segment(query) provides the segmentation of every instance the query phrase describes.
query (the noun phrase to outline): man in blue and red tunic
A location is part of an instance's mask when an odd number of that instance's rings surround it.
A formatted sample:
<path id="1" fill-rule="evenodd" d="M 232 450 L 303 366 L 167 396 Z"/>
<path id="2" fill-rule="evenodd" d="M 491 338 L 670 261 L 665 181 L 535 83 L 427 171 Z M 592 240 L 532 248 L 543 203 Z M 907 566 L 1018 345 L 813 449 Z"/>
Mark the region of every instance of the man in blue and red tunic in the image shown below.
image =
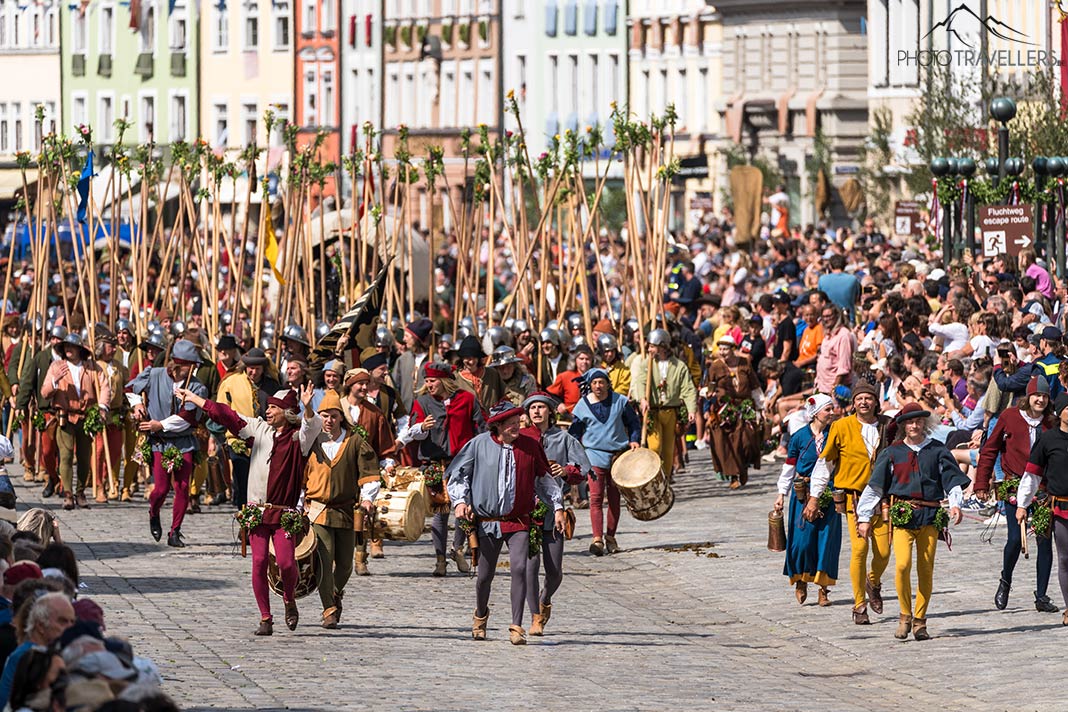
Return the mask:
<path id="1" fill-rule="evenodd" d="M 506 400 L 491 408 L 487 421 L 490 431 L 476 436 L 461 449 L 447 469 L 448 491 L 457 519 L 473 522 L 477 529 L 478 549 L 476 600 L 472 630 L 473 639 L 485 640 L 490 590 L 502 546 L 507 542 L 510 562 L 512 624 L 509 628 L 511 644 L 526 644 L 526 634 L 522 626 L 526 599 L 531 514 L 535 506 L 535 493 L 553 512 L 557 531 L 563 531 L 565 520 L 560 486 L 553 476 L 550 465 L 539 439 L 520 432 L 523 409 Z"/>

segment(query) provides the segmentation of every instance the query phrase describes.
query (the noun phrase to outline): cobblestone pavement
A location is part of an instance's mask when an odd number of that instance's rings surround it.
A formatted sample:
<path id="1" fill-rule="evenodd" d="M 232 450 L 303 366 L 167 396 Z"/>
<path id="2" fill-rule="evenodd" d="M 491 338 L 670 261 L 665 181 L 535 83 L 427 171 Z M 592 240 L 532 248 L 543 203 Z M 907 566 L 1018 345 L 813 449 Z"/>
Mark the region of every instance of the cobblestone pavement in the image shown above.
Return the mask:
<path id="1" fill-rule="evenodd" d="M 272 639 L 252 636 L 258 617 L 250 586 L 250 559 L 242 559 L 234 542 L 230 507 L 205 508 L 205 514 L 188 517 L 184 528 L 189 548 L 178 552 L 149 538 L 146 503 L 96 505 L 89 511 L 62 512 L 55 497 L 44 502 L 60 516 L 63 535 L 78 553 L 88 594 L 104 605 L 109 629 L 160 664 L 167 690 L 186 709 L 621 709 L 1007 709 L 1056 709 L 1064 696 L 1051 682 L 1054 636 L 1063 636 L 1060 616 L 1033 610 L 1034 559 L 1020 562 L 1008 610 L 993 610 L 1004 528 L 995 533 L 995 546 L 980 543 L 981 524 L 969 519 L 956 529 L 953 552 L 939 545 L 929 626 L 934 638 L 926 643 L 893 639 L 897 616 L 891 565 L 884 588 L 887 612 L 865 628 L 851 624 L 847 542 L 842 549 L 843 584 L 832 589 L 832 607 L 798 606 L 782 572 L 782 555 L 766 551 L 766 523 L 778 466 L 767 466 L 736 494 L 711 476 L 707 451 L 692 453 L 690 467 L 677 478 L 674 510 L 657 522 L 641 523 L 625 514 L 618 537 L 623 553 L 598 559 L 585 552 L 590 538 L 587 512 L 579 512 L 577 538 L 567 544 L 566 572 L 545 637 L 518 649 L 508 644 L 507 570 L 495 581 L 487 643 L 469 640 L 474 580 L 451 570 L 445 579 L 428 576 L 434 562 L 428 534 L 415 544 L 387 545 L 387 559 L 371 561 L 372 575 L 350 581 L 341 630 L 327 632 L 318 626 L 320 612 L 315 594 L 300 601 L 301 625 L 292 633 L 281 624 L 281 600 L 274 598 L 279 624 Z M 39 485 L 27 486 L 17 465 L 10 471 L 19 488 L 20 508 L 39 502 Z M 1035 685 L 1016 685 L 1031 670 Z M 1055 575 L 1050 593 L 1059 606 Z"/>

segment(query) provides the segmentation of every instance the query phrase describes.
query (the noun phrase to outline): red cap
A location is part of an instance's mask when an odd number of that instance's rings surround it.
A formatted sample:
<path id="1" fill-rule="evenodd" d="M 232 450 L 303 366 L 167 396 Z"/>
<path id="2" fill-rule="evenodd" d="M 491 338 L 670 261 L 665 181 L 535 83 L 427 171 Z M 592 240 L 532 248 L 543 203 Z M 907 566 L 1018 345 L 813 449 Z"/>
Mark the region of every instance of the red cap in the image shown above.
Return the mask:
<path id="1" fill-rule="evenodd" d="M 291 389 L 277 392 L 272 396 L 267 399 L 267 405 L 273 405 L 286 410 L 296 411 L 299 407 L 299 402 L 295 391 Z"/>
<path id="2" fill-rule="evenodd" d="M 4 573 L 3 581 L 6 586 L 14 586 L 26 580 L 43 578 L 42 571 L 38 564 L 31 561 L 20 561 L 8 568 Z"/>
<path id="3" fill-rule="evenodd" d="M 449 364 L 441 362 L 431 363 L 429 362 L 424 365 L 424 377 L 439 379 L 452 377 L 453 373 L 452 368 Z"/>

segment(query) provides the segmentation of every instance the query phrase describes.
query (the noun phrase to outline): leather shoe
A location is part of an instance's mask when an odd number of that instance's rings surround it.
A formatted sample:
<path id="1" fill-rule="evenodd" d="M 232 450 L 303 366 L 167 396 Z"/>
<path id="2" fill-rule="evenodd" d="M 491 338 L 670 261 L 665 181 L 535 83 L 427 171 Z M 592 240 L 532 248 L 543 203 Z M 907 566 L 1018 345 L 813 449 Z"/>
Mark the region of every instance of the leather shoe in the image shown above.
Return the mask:
<path id="1" fill-rule="evenodd" d="M 1049 596 L 1036 597 L 1035 604 L 1036 611 L 1054 613 L 1059 612 L 1059 608 L 1051 602 Z"/>
<path id="2" fill-rule="evenodd" d="M 285 604 L 285 621 L 287 626 L 291 631 L 296 629 L 299 619 L 299 614 L 296 603 L 295 601 L 287 601 Z"/>
<path id="3" fill-rule="evenodd" d="M 605 548 L 603 542 L 599 539 L 594 539 L 589 548 L 589 552 L 595 556 L 603 556 L 605 552 Z"/>
<path id="4" fill-rule="evenodd" d="M 150 516 L 150 531 L 153 538 L 158 542 L 161 540 L 162 534 L 162 529 L 159 515 Z"/>
<path id="5" fill-rule="evenodd" d="M 870 580 L 866 580 L 865 586 L 867 595 L 871 609 L 874 613 L 882 615 L 883 610 L 883 600 L 881 596 L 881 586 L 874 586 Z"/>
<path id="6" fill-rule="evenodd" d="M 1012 585 L 1003 579 L 1000 579 L 998 588 L 994 598 L 995 607 L 999 610 L 1003 610 L 1007 607 L 1009 592 Z"/>
<path id="7" fill-rule="evenodd" d="M 343 609 L 343 592 L 334 592 L 333 597 L 333 603 L 336 610 L 336 615 L 339 622 Z"/>
<path id="8" fill-rule="evenodd" d="M 339 624 L 336 608 L 330 608 L 323 613 L 321 626 L 325 629 L 337 629 Z"/>
<path id="9" fill-rule="evenodd" d="M 615 554 L 620 552 L 620 548 L 616 540 L 615 536 L 611 535 L 607 535 L 605 539 L 606 550 L 608 554 Z"/>
<path id="10" fill-rule="evenodd" d="M 76 506 L 74 498 L 68 493 L 65 497 L 63 507 L 64 510 L 68 511 L 75 510 Z"/>
<path id="11" fill-rule="evenodd" d="M 82 509 L 86 509 L 91 508 L 87 501 L 84 492 L 80 492 L 76 495 L 75 499 L 77 506 Z"/>
<path id="12" fill-rule="evenodd" d="M 818 592 L 818 605 L 821 607 L 828 607 L 831 605 L 831 601 L 829 599 L 829 590 L 825 587 L 821 587 Z"/>
<path id="13" fill-rule="evenodd" d="M 168 546 L 179 548 L 183 548 L 186 546 L 182 540 L 180 531 L 176 530 L 169 533 L 167 542 Z"/>
<path id="14" fill-rule="evenodd" d="M 863 605 L 858 608 L 853 608 L 852 615 L 854 624 L 859 625 L 870 625 L 870 620 L 865 606 Z"/>
<path id="15" fill-rule="evenodd" d="M 261 620 L 261 621 L 254 635 L 259 636 L 269 636 L 273 635 L 273 621 L 270 619 Z"/>
<path id="16" fill-rule="evenodd" d="M 795 594 L 799 605 L 803 605 L 807 599 L 807 583 L 803 581 L 798 581 L 795 585 Z"/>
<path id="17" fill-rule="evenodd" d="M 42 498 L 49 498 L 53 496 L 55 492 L 56 487 L 53 482 L 48 482 L 42 491 Z"/>

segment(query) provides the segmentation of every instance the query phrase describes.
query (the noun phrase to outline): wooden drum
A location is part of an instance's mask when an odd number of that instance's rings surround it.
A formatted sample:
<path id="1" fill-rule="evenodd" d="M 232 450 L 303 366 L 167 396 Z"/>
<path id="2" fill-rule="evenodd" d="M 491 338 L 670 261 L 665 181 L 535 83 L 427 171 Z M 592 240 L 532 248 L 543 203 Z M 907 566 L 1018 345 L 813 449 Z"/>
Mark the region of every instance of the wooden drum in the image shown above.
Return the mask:
<path id="1" fill-rule="evenodd" d="M 313 530 L 310 525 L 295 546 L 295 561 L 298 573 L 298 577 L 295 589 L 295 598 L 299 599 L 317 590 L 321 573 L 319 557 L 317 551 L 317 539 Z M 274 552 L 274 543 L 272 538 L 269 543 L 268 570 L 267 575 L 269 587 L 279 596 L 283 596 L 283 587 Z"/>
<path id="2" fill-rule="evenodd" d="M 415 542 L 422 536 L 427 513 L 426 500 L 418 489 L 383 491 L 374 503 L 376 514 L 374 536 L 391 540 Z"/>
<path id="3" fill-rule="evenodd" d="M 647 521 L 658 519 L 670 511 L 674 503 L 674 494 L 667 477 L 661 468 L 660 456 L 646 447 L 624 452 L 612 464 L 611 475 L 623 498 L 632 516 L 638 520 Z"/>

